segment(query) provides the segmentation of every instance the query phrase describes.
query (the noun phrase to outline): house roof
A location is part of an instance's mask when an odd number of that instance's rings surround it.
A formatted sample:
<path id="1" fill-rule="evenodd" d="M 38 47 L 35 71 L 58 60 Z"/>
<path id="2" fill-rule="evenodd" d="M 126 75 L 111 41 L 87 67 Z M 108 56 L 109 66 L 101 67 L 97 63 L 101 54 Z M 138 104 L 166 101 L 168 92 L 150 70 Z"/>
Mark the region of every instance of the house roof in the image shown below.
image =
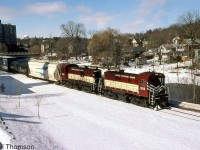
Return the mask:
<path id="1" fill-rule="evenodd" d="M 135 40 L 137 39 L 133 39 L 131 43 L 139 43 Z"/>
<path id="2" fill-rule="evenodd" d="M 193 39 L 195 40 L 189 39 L 183 39 L 180 43 L 179 45 L 199 45 L 200 43 L 200 39 Z"/>
<path id="3" fill-rule="evenodd" d="M 172 50 L 173 48 L 173 44 L 163 44 L 159 47 L 164 47 L 168 50 Z"/>

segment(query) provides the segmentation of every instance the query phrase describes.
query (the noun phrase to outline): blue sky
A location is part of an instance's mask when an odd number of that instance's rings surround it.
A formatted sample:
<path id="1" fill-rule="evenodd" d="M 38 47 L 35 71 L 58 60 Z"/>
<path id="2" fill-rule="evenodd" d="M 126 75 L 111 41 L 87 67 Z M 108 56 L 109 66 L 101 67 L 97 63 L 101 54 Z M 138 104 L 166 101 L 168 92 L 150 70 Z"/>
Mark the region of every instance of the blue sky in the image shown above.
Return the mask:
<path id="1" fill-rule="evenodd" d="M 28 35 L 31 37 L 40 37 L 61 36 L 60 25 L 69 21 L 73 21 L 79 23 L 83 23 L 88 31 L 97 31 L 105 29 L 109 27 L 116 29 L 123 33 L 131 33 L 144 32 L 147 30 L 156 28 L 161 27 L 167 27 L 172 24 L 177 23 L 177 18 L 181 15 L 188 11 L 200 11 L 200 0 L 194 0 L 190 1 L 186 0 L 117 0 L 64 0 L 0 0 L 0 19 L 4 25 L 5 24 L 9 23 L 17 26 L 17 37 L 23 38 L 23 35 Z"/>

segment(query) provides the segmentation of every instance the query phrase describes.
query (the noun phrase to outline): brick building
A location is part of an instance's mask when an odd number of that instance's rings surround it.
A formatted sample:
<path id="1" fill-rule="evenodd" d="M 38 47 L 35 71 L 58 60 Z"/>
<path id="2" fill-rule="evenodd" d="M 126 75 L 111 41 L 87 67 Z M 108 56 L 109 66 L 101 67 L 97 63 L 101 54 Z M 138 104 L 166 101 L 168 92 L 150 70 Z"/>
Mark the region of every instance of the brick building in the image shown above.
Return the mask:
<path id="1" fill-rule="evenodd" d="M 0 43 L 3 43 L 7 45 L 9 53 L 10 52 L 15 51 L 16 49 L 17 42 L 16 33 L 16 27 L 15 25 L 7 24 L 2 24 L 0 19 Z"/>

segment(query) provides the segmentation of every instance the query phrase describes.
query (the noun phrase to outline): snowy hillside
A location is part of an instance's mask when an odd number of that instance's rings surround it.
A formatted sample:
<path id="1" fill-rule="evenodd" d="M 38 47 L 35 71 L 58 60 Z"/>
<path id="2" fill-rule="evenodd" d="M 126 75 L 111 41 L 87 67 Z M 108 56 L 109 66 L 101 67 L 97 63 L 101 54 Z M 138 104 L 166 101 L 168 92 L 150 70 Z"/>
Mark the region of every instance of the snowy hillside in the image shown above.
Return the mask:
<path id="1" fill-rule="evenodd" d="M 31 147 L 37 150 L 94 150 L 141 150 L 145 149 L 152 150 L 172 150 L 176 149 L 183 150 L 196 150 L 200 148 L 200 134 L 198 133 L 200 129 L 200 113 L 194 112 L 174 108 L 157 111 L 147 108 L 140 107 L 135 105 L 117 101 L 96 95 L 83 92 L 53 84 L 41 80 L 28 78 L 20 74 L 10 74 L 1 72 L 0 77 L 0 83 L 3 83 L 5 87 L 4 91 L 0 93 L 0 115 L 2 120 L 0 124 L 0 142 L 7 148 L 5 144 L 11 143 L 13 146 L 24 145 L 27 149 Z M 170 71 L 178 71 L 173 69 L 173 64 L 165 67 L 166 80 L 168 83 L 188 80 L 189 83 L 193 81 L 189 79 L 191 73 L 187 70 L 177 70 L 181 73 L 178 77 L 176 73 Z M 124 68 L 128 72 L 148 71 L 152 66 L 148 65 L 140 69 L 132 67 Z M 156 71 L 162 72 L 162 67 L 158 66 L 153 66 Z"/>

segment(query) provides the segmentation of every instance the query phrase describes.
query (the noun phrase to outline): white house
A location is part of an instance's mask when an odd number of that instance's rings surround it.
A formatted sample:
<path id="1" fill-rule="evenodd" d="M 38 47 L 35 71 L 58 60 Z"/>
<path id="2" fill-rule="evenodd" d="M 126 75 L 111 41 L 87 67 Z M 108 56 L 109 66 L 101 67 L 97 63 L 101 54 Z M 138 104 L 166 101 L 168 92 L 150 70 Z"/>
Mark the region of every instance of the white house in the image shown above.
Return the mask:
<path id="1" fill-rule="evenodd" d="M 161 54 L 162 56 L 162 61 L 167 61 L 170 57 L 171 53 L 172 55 L 173 48 L 173 44 L 165 44 L 161 45 L 158 49 L 158 54 Z"/>

